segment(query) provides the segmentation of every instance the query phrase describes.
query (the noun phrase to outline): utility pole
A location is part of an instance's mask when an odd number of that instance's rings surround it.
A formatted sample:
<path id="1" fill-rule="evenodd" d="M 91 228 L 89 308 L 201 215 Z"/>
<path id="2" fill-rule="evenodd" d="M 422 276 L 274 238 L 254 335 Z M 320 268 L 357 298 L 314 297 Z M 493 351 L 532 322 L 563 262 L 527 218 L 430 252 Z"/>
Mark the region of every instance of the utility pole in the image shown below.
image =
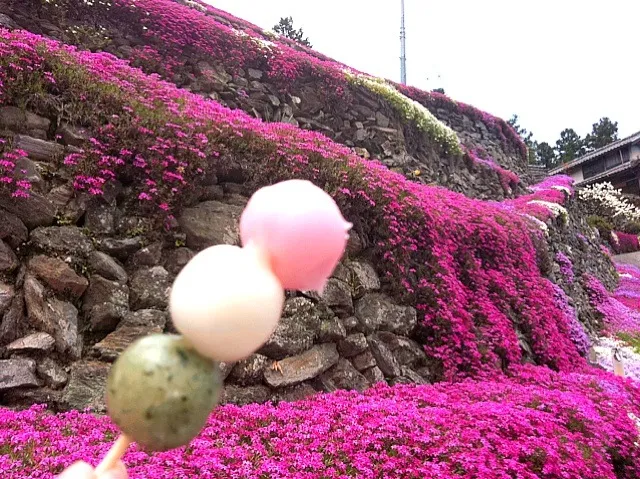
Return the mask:
<path id="1" fill-rule="evenodd" d="M 405 4 L 404 0 L 401 0 L 401 26 L 400 30 L 401 50 L 401 55 L 400 59 L 401 63 L 401 83 L 406 85 L 406 41 L 405 18 Z"/>

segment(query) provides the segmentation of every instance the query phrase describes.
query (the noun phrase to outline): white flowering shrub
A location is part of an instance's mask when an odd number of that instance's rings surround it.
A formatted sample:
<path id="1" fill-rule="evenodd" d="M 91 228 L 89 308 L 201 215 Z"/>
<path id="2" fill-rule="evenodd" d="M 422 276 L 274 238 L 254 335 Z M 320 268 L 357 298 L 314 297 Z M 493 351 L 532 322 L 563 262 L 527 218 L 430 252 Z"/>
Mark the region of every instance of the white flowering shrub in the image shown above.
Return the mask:
<path id="1" fill-rule="evenodd" d="M 546 201 L 542 200 L 532 200 L 527 202 L 530 204 L 536 204 L 546 208 L 551 212 L 554 218 L 561 216 L 565 219 L 568 217 L 568 213 L 565 207 L 556 203 Z"/>
<path id="2" fill-rule="evenodd" d="M 587 209 L 589 214 L 599 216 L 607 219 L 611 222 L 618 228 L 624 230 L 625 226 L 635 222 L 640 222 L 640 209 L 629 202 L 622 194 L 621 190 L 615 189 L 612 184 L 608 182 L 586 186 L 579 191 L 579 199 L 583 202 Z"/>
<path id="3" fill-rule="evenodd" d="M 355 73 L 345 70 L 346 77 L 354 84 L 361 85 L 374 93 L 379 95 L 389 102 L 392 107 L 402 115 L 405 121 L 414 123 L 418 129 L 427 135 L 444 149 L 448 152 L 457 155 L 463 155 L 459 140 L 455 132 L 436 118 L 426 107 L 402 94 L 395 88 L 384 80 Z"/>

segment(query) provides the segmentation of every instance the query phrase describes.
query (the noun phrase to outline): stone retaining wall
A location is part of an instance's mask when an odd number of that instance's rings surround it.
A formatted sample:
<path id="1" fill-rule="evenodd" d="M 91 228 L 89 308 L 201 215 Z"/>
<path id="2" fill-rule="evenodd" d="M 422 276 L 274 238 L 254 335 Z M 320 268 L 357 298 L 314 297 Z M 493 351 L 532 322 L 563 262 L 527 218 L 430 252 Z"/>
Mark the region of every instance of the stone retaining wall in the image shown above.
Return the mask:
<path id="1" fill-rule="evenodd" d="M 330 102 L 312 82 L 298 82 L 284 92 L 271 82 L 261 70 L 241 69 L 231 75 L 222 66 L 194 53 L 190 56 L 184 56 L 177 61 L 178 66 L 168 80 L 182 87 L 234 109 L 241 109 L 266 121 L 291 123 L 302 128 L 321 132 L 333 140 L 352 148 L 363 157 L 377 159 L 394 171 L 398 171 L 414 181 L 440 185 L 474 198 L 489 199 L 500 199 L 522 191 L 520 186 L 512 185 L 505 190 L 499 173 L 485 164 L 441 153 L 431 140 L 414 126 L 402 119 L 386 100 L 364 88 L 353 86 L 350 90 L 352 101 L 338 103 Z M 441 121 L 452 128 L 466 147 L 484 151 L 491 155 L 498 165 L 519 175 L 524 185 L 531 183 L 525 162 L 515 147 L 504 143 L 497 134 L 480 121 L 473 121 L 463 114 L 439 108 L 431 112 Z M 85 19 L 66 19 L 62 17 L 43 17 L 38 2 L 28 0 L 24 2 L 10 2 L 4 7 L 0 1 L 0 13 L 5 14 L 4 25 L 9 28 L 21 28 L 67 42 L 73 41 L 67 31 L 67 27 L 79 28 Z M 134 57 L 136 48 L 145 45 L 147 41 L 121 25 L 105 23 L 103 33 L 110 40 L 99 47 L 121 58 L 130 59 Z M 150 73 L 156 72 L 153 66 L 140 63 L 141 68 Z M 97 49 L 87 38 L 81 47 Z M 87 27 L 94 28 L 90 21 Z"/>

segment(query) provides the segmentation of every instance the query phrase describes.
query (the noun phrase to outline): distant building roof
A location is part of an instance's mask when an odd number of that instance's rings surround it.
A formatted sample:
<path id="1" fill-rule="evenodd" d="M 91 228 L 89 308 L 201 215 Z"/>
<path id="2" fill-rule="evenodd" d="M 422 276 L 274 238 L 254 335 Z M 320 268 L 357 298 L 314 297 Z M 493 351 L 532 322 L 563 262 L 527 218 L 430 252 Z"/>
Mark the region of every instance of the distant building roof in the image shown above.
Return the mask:
<path id="1" fill-rule="evenodd" d="M 640 160 L 631 160 L 615 167 L 581 181 L 575 183 L 575 186 L 580 186 L 592 183 L 606 177 L 628 170 L 634 168 L 640 164 Z"/>
<path id="2" fill-rule="evenodd" d="M 640 131 L 630 136 L 613 142 L 601 148 L 557 167 L 549 171 L 549 175 L 554 175 L 598 157 L 609 152 L 630 144 L 640 141 Z"/>

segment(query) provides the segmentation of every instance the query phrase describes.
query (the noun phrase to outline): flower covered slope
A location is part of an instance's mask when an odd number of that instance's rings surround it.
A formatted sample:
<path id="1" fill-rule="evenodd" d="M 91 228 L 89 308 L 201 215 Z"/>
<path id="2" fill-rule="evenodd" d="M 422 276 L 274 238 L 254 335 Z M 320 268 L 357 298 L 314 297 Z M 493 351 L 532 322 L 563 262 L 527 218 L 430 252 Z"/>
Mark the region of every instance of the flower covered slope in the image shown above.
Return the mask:
<path id="1" fill-rule="evenodd" d="M 501 138 L 519 151 L 523 158 L 527 158 L 527 151 L 526 146 L 520 137 L 510 125 L 503 120 L 470 105 L 455 101 L 444 94 L 437 92 L 428 92 L 396 83 L 388 82 L 402 94 L 418 102 L 432 112 L 436 112 L 438 108 L 444 108 L 462 112 L 472 119 L 482 121 L 487 127 L 497 131 Z M 271 40 L 287 46 L 320 60 L 331 62 L 341 68 L 353 71 L 353 69 L 312 49 L 270 31 L 264 31 L 259 27 L 229 14 L 199 0 L 184 3 L 212 16 L 227 25 L 243 31 L 252 36 L 264 40 Z"/>
<path id="2" fill-rule="evenodd" d="M 138 205 L 169 219 L 206 174 L 240 166 L 253 188 L 289 178 L 306 178 L 328 190 L 370 244 L 388 291 L 419 309 L 422 338 L 438 378 L 459 381 L 431 386 L 378 387 L 363 394 L 338 392 L 291 404 L 224 407 L 213 413 L 207 428 L 188 448 L 152 456 L 134 449 L 126 457 L 133 479 L 202 477 L 289 478 L 475 477 L 480 478 L 635 478 L 640 474 L 638 430 L 633 418 L 640 415 L 640 391 L 631 383 L 588 367 L 582 356 L 589 344 L 563 294 L 539 273 L 533 239 L 544 236 L 550 220 L 567 214 L 562 205 L 573 193 L 568 177 L 554 177 L 535 187 L 530 194 L 505 203 L 482 202 L 439 188 L 416 184 L 375 162 L 368 162 L 323 136 L 288 125 L 264 123 L 149 76 L 110 55 L 82 52 L 32 34 L 0 30 L 0 104 L 27 106 L 43 115 L 85 126 L 94 136 L 63 161 L 76 188 L 98 196 L 114 178 L 125 178 L 134 189 Z M 107 419 L 77 412 L 55 416 L 35 408 L 24 412 L 0 411 L 0 468 L 7 479 L 50 478 L 79 457 L 95 463 L 110 446 L 117 432 Z M 522 367 L 521 337 L 531 345 L 536 363 L 561 371 L 538 366 Z M 4 158 L 13 159 L 17 154 L 8 140 L 0 145 Z"/>
<path id="3" fill-rule="evenodd" d="M 613 371 L 613 354 L 617 349 L 623 365 L 625 375 L 640 382 L 640 269 L 634 266 L 619 264 L 617 268 L 620 276 L 620 285 L 613 294 L 609 293 L 596 278 L 588 277 L 588 283 L 592 302 L 601 315 L 604 324 L 603 335 L 598 338 L 594 347 L 597 357 L 597 362 L 607 370 Z"/>
<path id="4" fill-rule="evenodd" d="M 238 160 L 254 186 L 292 178 L 305 178 L 321 185 L 336 198 L 347 218 L 354 221 L 372 243 L 380 272 L 387 280 L 389 289 L 420 311 L 425 349 L 433 360 L 436 377 L 448 379 L 500 375 L 522 359 L 518 336 L 522 335 L 532 347 L 536 361 L 564 371 L 585 365 L 569 335 L 570 326 L 554 302 L 554 290 L 538 271 L 531 229 L 563 211 L 561 204 L 570 192 L 564 177 L 550 179 L 530 195 L 502 204 L 476 201 L 444 189 L 416 184 L 374 162 L 368 162 L 319 134 L 298 129 L 290 125 L 262 123 L 239 111 L 232 111 L 135 70 L 110 55 L 80 52 L 28 33 L 3 31 L 0 43 L 0 97 L 3 103 L 23 105 L 28 97 L 31 106 L 47 116 L 56 114 L 50 107 L 64 101 L 72 119 L 92 128 L 94 134 L 81 151 L 64 159 L 78 189 L 97 195 L 113 178 L 133 178 L 134 191 L 143 205 L 168 212 L 179 206 L 188 186 L 195 187 L 206 172 L 220 172 Z"/>
<path id="5" fill-rule="evenodd" d="M 205 429 L 188 447 L 151 455 L 134 447 L 125 457 L 132 479 L 219 478 L 261 479 L 266 478 L 421 478 L 534 479 L 633 479 L 640 474 L 639 430 L 634 418 L 640 413 L 640 389 L 603 372 L 591 375 L 559 374 L 531 367 L 522 370 L 517 380 L 463 383 L 458 385 L 375 387 L 362 394 L 347 391 L 329 394 L 294 403 L 238 407 L 226 405 L 214 411 Z M 22 412 L 0 411 L 0 468 L 5 479 L 41 478 L 50 479 L 73 461 L 81 459 L 96 464 L 109 448 L 118 431 L 108 418 L 73 412 L 54 416 L 37 407 Z"/>
<path id="6" fill-rule="evenodd" d="M 115 0 L 111 2 L 80 2 L 76 0 L 41 4 L 33 0 L 28 0 L 43 16 L 68 16 L 70 25 L 91 19 L 88 25 L 91 31 L 101 32 L 105 25 L 111 25 L 122 32 L 141 39 L 143 44 L 135 46 L 127 57 L 148 73 L 157 72 L 167 80 L 191 75 L 193 65 L 202 60 L 221 66 L 230 74 L 250 68 L 266 73 L 266 78 L 282 92 L 296 92 L 294 86 L 303 84 L 312 87 L 328 108 L 344 108 L 350 105 L 356 86 L 363 86 L 386 100 L 401 118 L 415 125 L 428 139 L 428 144 L 436 146 L 444 156 L 459 156 L 463 154 L 458 139 L 452 130 L 436 118 L 441 108 L 467 115 L 474 121 L 481 122 L 501 140 L 523 168 L 526 163 L 526 147 L 514 130 L 504 121 L 465 104 L 456 102 L 443 95 L 404 88 L 391 82 L 371 77 L 272 32 L 268 32 L 202 2 L 163 0 Z M 84 44 L 86 39 L 74 34 L 72 38 L 77 44 Z"/>

